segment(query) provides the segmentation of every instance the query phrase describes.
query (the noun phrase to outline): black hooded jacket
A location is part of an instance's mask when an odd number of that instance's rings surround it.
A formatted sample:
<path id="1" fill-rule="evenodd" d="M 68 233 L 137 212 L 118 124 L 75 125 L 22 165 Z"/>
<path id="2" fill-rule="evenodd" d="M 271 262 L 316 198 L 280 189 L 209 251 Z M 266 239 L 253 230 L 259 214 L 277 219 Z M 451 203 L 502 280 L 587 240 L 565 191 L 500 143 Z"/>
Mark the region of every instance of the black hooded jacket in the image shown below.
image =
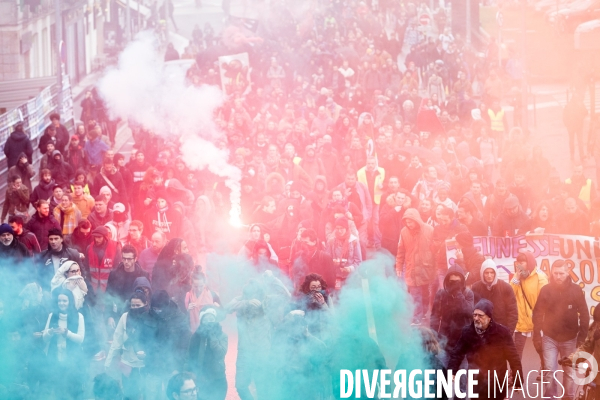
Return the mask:
<path id="1" fill-rule="evenodd" d="M 21 130 L 14 130 L 8 138 L 4 146 L 4 153 L 7 159 L 7 168 L 11 168 L 12 166 L 16 165 L 20 157 L 21 153 L 23 153 L 27 156 L 29 164 L 32 164 L 32 159 L 33 149 L 30 141 L 28 135 Z"/>
<path id="2" fill-rule="evenodd" d="M 126 272 L 124 266 L 122 261 L 117 267 L 110 272 L 108 279 L 106 293 L 115 299 L 112 299 L 120 309 L 133 292 L 133 287 L 134 283 L 138 278 L 143 277 L 148 278 L 149 276 L 147 272 L 143 270 L 136 261 L 133 272 Z"/>
<path id="3" fill-rule="evenodd" d="M 55 252 L 49 248 L 46 242 L 46 249 L 39 254 L 37 263 L 38 267 L 37 275 L 38 277 L 38 282 L 42 288 L 46 289 L 50 287 L 50 283 L 55 273 L 52 258 L 53 255 L 59 258 L 59 264 L 62 264 L 66 261 L 73 261 L 79 264 L 81 269 L 81 272 L 85 279 L 89 280 L 90 276 L 84 269 L 80 259 L 79 253 L 74 249 L 68 247 L 64 242 L 61 251 Z"/>
<path id="4" fill-rule="evenodd" d="M 58 150 L 54 150 L 48 164 L 48 168 L 50 169 L 53 178 L 57 184 L 62 186 L 66 186 L 74 176 L 74 171 L 72 167 L 67 163 L 63 159 L 62 153 Z M 59 160 L 54 159 L 56 156 L 60 156 Z"/>
<path id="5" fill-rule="evenodd" d="M 589 311 L 585 299 L 585 295 L 580 286 L 572 282 L 569 276 L 563 285 L 552 281 L 541 289 L 533 310 L 534 337 L 539 337 L 541 330 L 547 336 L 559 342 L 563 342 L 576 338 L 578 347 L 586 338 L 589 326 Z"/>
<path id="6" fill-rule="evenodd" d="M 474 304 L 474 297 L 473 292 L 465 287 L 465 279 L 463 270 L 458 266 L 455 265 L 449 268 L 444 280 L 444 287 L 437 291 L 433 304 L 430 320 L 430 328 L 438 333 L 439 336 L 447 339 L 446 349 L 452 349 L 459 339 L 461 334 L 462 328 L 472 320 L 472 315 Z M 461 279 L 460 289 L 453 293 L 448 286 L 449 277 L 453 274 L 458 275 Z"/>
<path id="7" fill-rule="evenodd" d="M 463 328 L 458 342 L 450 354 L 450 359 L 447 366 L 448 370 L 457 371 L 466 355 L 469 369 L 479 369 L 477 377 L 478 384 L 475 388 L 475 393 L 478 393 L 480 398 L 489 398 L 504 399 L 506 395 L 506 384 L 502 392 L 498 389 L 496 396 L 487 397 L 487 390 L 490 385 L 488 381 L 488 372 L 492 380 L 495 372 L 501 381 L 506 375 L 508 362 L 512 371 L 518 371 L 521 378 L 523 378 L 522 364 L 513 341 L 513 332 L 502 325 L 494 322 L 493 317 L 491 323 L 482 335 L 478 334 L 473 322 Z"/>

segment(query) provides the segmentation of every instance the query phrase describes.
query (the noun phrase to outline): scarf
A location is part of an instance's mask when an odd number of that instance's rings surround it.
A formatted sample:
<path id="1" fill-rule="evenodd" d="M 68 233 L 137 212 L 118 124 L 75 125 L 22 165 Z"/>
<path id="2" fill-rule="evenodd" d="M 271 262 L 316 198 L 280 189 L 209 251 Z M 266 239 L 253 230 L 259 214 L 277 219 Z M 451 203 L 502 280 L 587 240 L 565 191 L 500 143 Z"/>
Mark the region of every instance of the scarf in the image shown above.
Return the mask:
<path id="1" fill-rule="evenodd" d="M 76 207 L 73 203 L 71 206 L 65 209 L 61 205 L 57 206 L 54 210 L 54 216 L 59 222 L 62 229 L 62 233 L 65 235 L 72 234 L 78 224 L 77 217 L 77 211 Z"/>
<path id="2" fill-rule="evenodd" d="M 82 276 L 76 275 L 68 278 L 62 283 L 62 287 L 70 290 L 73 294 L 76 309 L 78 310 L 82 307 L 84 302 L 84 298 L 87 294 L 88 290 L 87 285 L 84 280 Z"/>
<path id="3" fill-rule="evenodd" d="M 209 289 L 205 287 L 200 295 L 196 297 L 194 290 L 189 291 L 186 295 L 185 302 L 185 306 L 187 310 L 190 303 L 196 304 L 196 308 L 189 312 L 190 326 L 191 332 L 196 332 L 196 331 L 200 325 L 200 320 L 199 316 L 200 310 L 204 305 L 212 305 L 214 301 L 212 294 Z"/>

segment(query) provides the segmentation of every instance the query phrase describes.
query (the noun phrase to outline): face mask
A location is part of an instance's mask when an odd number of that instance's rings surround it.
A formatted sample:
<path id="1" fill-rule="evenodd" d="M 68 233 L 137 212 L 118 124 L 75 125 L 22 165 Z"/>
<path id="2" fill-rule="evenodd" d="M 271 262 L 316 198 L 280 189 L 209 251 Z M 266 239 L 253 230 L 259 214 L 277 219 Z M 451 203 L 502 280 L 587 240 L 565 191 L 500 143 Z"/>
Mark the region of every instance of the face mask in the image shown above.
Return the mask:
<path id="1" fill-rule="evenodd" d="M 456 292 L 460 289 L 461 285 L 461 282 L 459 281 L 449 281 L 447 285 L 448 291 L 452 292 Z"/>
<path id="2" fill-rule="evenodd" d="M 128 315 L 132 316 L 134 318 L 138 318 L 147 311 L 147 308 L 145 307 L 142 307 L 138 308 L 131 308 L 128 313 Z"/>

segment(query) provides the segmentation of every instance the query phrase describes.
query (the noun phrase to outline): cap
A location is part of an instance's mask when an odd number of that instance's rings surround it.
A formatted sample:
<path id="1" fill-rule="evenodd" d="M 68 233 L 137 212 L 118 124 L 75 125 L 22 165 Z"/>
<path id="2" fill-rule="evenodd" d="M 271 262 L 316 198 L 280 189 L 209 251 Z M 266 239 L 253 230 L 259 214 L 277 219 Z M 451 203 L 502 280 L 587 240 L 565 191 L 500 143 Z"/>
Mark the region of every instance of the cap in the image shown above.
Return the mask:
<path id="1" fill-rule="evenodd" d="M 77 135 L 72 135 L 71 138 L 71 140 L 74 140 L 79 141 L 79 136 Z"/>
<path id="2" fill-rule="evenodd" d="M 112 211 L 114 212 L 118 212 L 123 213 L 125 212 L 125 208 L 124 204 L 120 203 L 116 203 L 113 207 Z"/>

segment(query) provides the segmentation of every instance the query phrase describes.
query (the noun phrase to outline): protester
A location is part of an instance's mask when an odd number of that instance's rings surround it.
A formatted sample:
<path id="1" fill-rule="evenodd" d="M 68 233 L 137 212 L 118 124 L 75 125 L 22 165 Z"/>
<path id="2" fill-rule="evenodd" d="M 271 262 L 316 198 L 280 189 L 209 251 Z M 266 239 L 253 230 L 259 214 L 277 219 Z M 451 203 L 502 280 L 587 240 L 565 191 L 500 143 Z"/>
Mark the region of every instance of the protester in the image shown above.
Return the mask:
<path id="1" fill-rule="evenodd" d="M 534 326 L 533 339 L 536 349 L 542 348 L 545 367 L 553 373 L 558 369 L 557 359 L 570 356 L 577 347 L 581 346 L 587 336 L 589 325 L 589 313 L 584 294 L 579 286 L 572 282 L 568 272 L 568 268 L 564 261 L 557 261 L 552 266 L 550 283 L 541 288 L 534 308 L 532 317 Z M 576 388 L 572 375 L 570 366 L 564 366 L 564 371 L 562 385 L 564 389 L 564 396 L 568 398 L 574 398 Z M 558 392 L 556 381 L 551 381 L 549 393 L 556 396 Z"/>
<path id="2" fill-rule="evenodd" d="M 512 371 L 517 371 L 522 380 L 515 380 L 515 386 L 519 388 L 525 383 L 521 362 L 512 339 L 512 333 L 504 326 L 495 322 L 493 314 L 494 306 L 489 300 L 482 299 L 474 306 L 473 317 L 473 322 L 463 328 L 460 338 L 450 355 L 450 359 L 447 366 L 448 370 L 457 371 L 465 355 L 470 369 L 475 368 L 479 369 L 478 381 L 475 391 L 480 397 L 492 399 L 504 399 L 508 390 L 508 385 L 501 389 L 493 383 L 493 376 L 506 376 L 507 369 L 506 364 L 508 363 Z M 489 389 L 494 390 L 488 394 Z"/>
<path id="3" fill-rule="evenodd" d="M 187 364 L 190 371 L 197 377 L 196 379 L 201 388 L 201 393 L 197 394 L 199 399 L 212 400 L 224 400 L 227 393 L 227 381 L 225 373 L 225 358 L 228 348 L 228 339 L 217 319 L 217 312 L 215 308 L 209 307 L 204 307 L 197 310 L 199 313 L 199 326 L 190 339 L 189 349 L 189 353 L 187 357 Z"/>
<path id="4" fill-rule="evenodd" d="M 518 317 L 517 302 L 512 288 L 507 282 L 498 279 L 497 267 L 493 260 L 487 259 L 482 264 L 480 270 L 479 280 L 472 285 L 472 290 L 474 294 L 474 299 L 476 303 L 482 299 L 486 299 L 490 301 L 494 307 L 494 318 L 496 322 L 506 327 L 512 332 L 514 332 L 518 321 Z"/>

